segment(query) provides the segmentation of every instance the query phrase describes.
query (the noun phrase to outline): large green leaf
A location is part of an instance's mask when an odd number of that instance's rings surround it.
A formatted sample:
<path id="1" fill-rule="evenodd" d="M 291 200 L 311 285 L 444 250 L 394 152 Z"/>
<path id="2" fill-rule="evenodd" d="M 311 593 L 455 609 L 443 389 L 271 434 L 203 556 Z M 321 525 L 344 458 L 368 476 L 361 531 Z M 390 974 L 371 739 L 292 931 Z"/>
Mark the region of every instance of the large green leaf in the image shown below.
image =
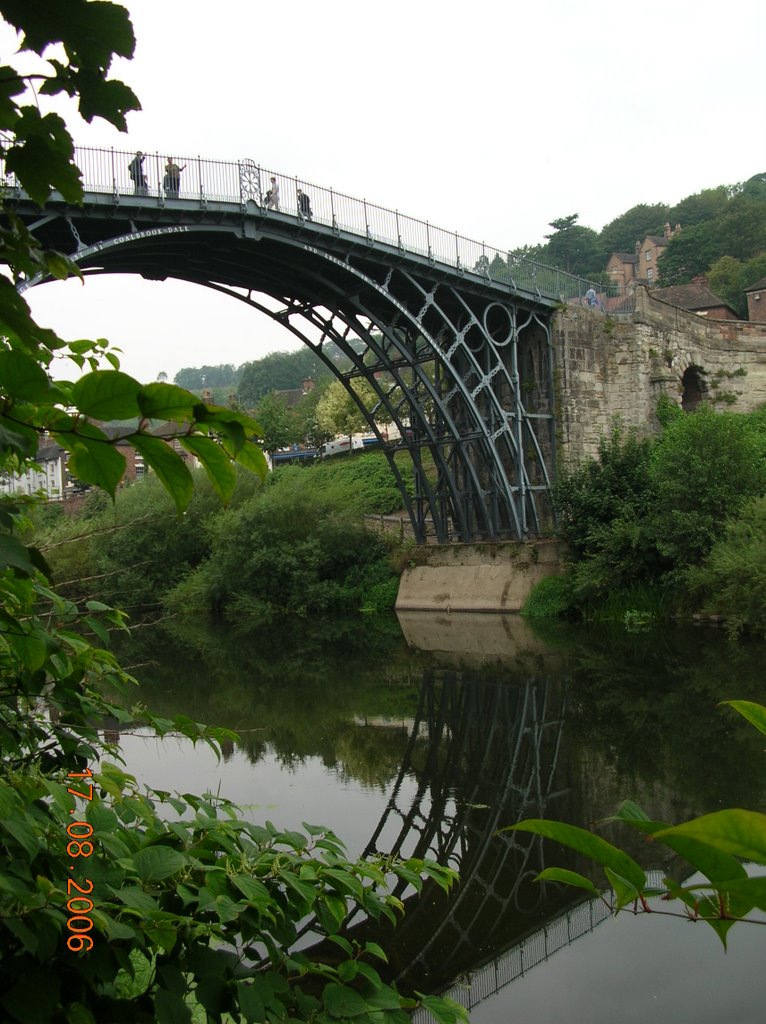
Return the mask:
<path id="1" fill-rule="evenodd" d="M 611 820 L 623 822 L 657 839 L 685 859 L 690 864 L 712 881 L 742 878 L 746 877 L 746 873 L 740 862 L 734 857 L 694 837 L 686 835 L 668 835 L 669 824 L 649 820 L 641 809 L 631 801 L 625 801 Z M 662 838 L 658 838 L 658 833 L 663 833 Z"/>
<path id="2" fill-rule="evenodd" d="M 69 49 L 94 65 L 108 66 L 113 52 L 127 58 L 133 55 L 135 40 L 127 11 L 122 7 L 106 2 L 87 3 L 83 0 L 70 0 L 63 8 L 59 0 L 37 0 L 31 4 L 26 0 L 2 0 L 2 14 L 4 19 L 24 34 L 24 48 L 42 55 L 50 43 L 63 42 Z"/>
<path id="3" fill-rule="evenodd" d="M 256 445 L 251 442 L 246 441 L 242 447 L 236 452 L 236 462 L 244 468 L 259 475 L 263 479 L 268 474 L 268 465 L 263 451 Z"/>
<path id="4" fill-rule="evenodd" d="M 34 572 L 34 566 L 30 558 L 29 551 L 17 538 L 8 533 L 0 532 L 0 569 L 10 566 L 29 576 Z"/>
<path id="5" fill-rule="evenodd" d="M 663 842 L 676 837 L 690 837 L 731 855 L 761 864 L 766 864 L 766 815 L 756 812 L 740 809 L 727 809 L 706 815 L 656 833 L 655 838 Z"/>
<path id="6" fill-rule="evenodd" d="M 106 439 L 94 438 L 78 434 L 64 432 L 55 434 L 55 439 L 70 452 L 68 466 L 72 474 L 82 482 L 100 487 L 113 496 L 117 485 L 124 475 L 126 463 L 124 456 L 113 447 Z"/>
<path id="7" fill-rule="evenodd" d="M 214 488 L 224 503 L 229 501 L 236 485 L 236 473 L 230 458 L 220 445 L 210 438 L 200 435 L 188 435 L 180 438 L 180 442 L 183 447 L 198 458 L 205 470 Z"/>
<path id="8" fill-rule="evenodd" d="M 371 1010 L 365 999 L 354 990 L 346 986 L 331 983 L 326 985 L 322 993 L 324 1005 L 328 1013 L 334 1018 L 347 1019 L 365 1015 Z"/>
<path id="9" fill-rule="evenodd" d="M 166 990 L 160 990 L 154 996 L 154 1006 L 157 1024 L 192 1024 L 192 1011 L 182 997 Z"/>
<path id="10" fill-rule="evenodd" d="M 186 866 L 187 860 L 181 853 L 167 846 L 150 846 L 137 851 L 133 857 L 134 864 L 139 875 L 144 882 L 156 882 L 169 877 L 175 874 Z"/>
<path id="11" fill-rule="evenodd" d="M 729 700 L 721 703 L 731 707 L 744 717 L 763 734 L 766 734 L 766 707 L 760 704 L 754 702 L 743 700 Z"/>
<path id="12" fill-rule="evenodd" d="M 600 890 L 595 886 L 593 882 L 581 874 L 564 868 L 551 867 L 543 870 L 536 877 L 535 881 L 545 881 L 558 882 L 584 889 L 592 895 L 597 896 L 601 895 Z"/>
<path id="13" fill-rule="evenodd" d="M 138 403 L 143 416 L 152 419 L 161 419 L 182 422 L 189 422 L 195 419 L 195 407 L 199 406 L 199 398 L 191 392 L 172 384 L 157 382 L 153 382 L 141 388 L 138 397 Z"/>
<path id="14" fill-rule="evenodd" d="M 73 145 L 63 120 L 56 114 L 51 113 L 41 116 L 35 107 L 24 107 L 15 127 L 16 140 L 6 153 L 6 168 L 9 173 L 15 173 L 32 200 L 42 206 L 48 199 L 52 188 L 57 189 L 68 202 L 81 203 L 83 190 L 79 171 L 73 161 Z"/>
<path id="15" fill-rule="evenodd" d="M 144 434 L 136 433 L 129 435 L 128 440 L 143 456 L 146 463 L 157 475 L 173 499 L 180 513 L 188 506 L 193 494 L 193 480 L 190 472 L 182 459 L 164 440 Z"/>
<path id="16" fill-rule="evenodd" d="M 130 376 L 118 370 L 98 370 L 83 375 L 72 387 L 71 399 L 81 413 L 97 420 L 126 419 L 140 415 L 138 396 L 141 389 L 140 383 Z"/>
<path id="17" fill-rule="evenodd" d="M 575 826 L 549 819 L 527 819 L 512 826 L 508 826 L 500 831 L 525 831 L 540 835 L 558 842 L 609 868 L 641 892 L 646 886 L 646 877 L 644 872 L 630 856 L 591 832 Z"/>
<path id="18" fill-rule="evenodd" d="M 19 351 L 6 350 L 0 352 L 0 390 L 14 402 L 21 401 L 44 402 L 58 399 L 61 395 L 52 384 L 47 374 L 38 361 Z"/>

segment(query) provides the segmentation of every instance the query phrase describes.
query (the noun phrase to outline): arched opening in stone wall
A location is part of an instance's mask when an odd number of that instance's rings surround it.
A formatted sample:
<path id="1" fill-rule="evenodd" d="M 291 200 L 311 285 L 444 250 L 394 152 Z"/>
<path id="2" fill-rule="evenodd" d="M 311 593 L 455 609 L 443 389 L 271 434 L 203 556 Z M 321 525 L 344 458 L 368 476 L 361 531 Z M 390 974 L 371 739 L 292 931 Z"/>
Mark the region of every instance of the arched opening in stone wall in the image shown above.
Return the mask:
<path id="1" fill-rule="evenodd" d="M 704 402 L 708 389 L 707 383 L 704 379 L 706 372 L 703 368 L 692 365 L 685 370 L 682 379 L 682 390 L 681 407 L 686 412 L 691 412 L 695 410 Z"/>

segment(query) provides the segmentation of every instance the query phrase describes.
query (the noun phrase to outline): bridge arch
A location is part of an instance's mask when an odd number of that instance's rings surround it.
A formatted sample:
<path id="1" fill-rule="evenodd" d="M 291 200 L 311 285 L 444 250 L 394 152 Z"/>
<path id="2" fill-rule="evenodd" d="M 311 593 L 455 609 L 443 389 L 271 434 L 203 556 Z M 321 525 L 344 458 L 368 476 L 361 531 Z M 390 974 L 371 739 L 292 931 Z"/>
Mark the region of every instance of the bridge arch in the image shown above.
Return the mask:
<path id="1" fill-rule="evenodd" d="M 402 440 L 383 444 L 418 541 L 526 539 L 544 533 L 551 523 L 550 488 L 556 471 L 551 316 L 565 289 L 581 292 L 585 283 L 547 268 L 538 268 L 421 222 L 311 186 L 318 215 L 268 210 L 260 183 L 266 173 L 248 161 L 214 167 L 218 179 L 230 175 L 239 194 L 210 197 L 200 185 L 200 195 L 135 195 L 114 170 L 122 164 L 111 152 L 112 184 L 86 169 L 86 202 L 76 208 L 54 195 L 42 213 L 18 191 L 14 208 L 43 243 L 69 253 L 86 275 L 127 273 L 153 280 L 177 279 L 228 294 L 270 317 L 311 348 L 343 384 L 380 438 L 376 414 L 398 426 Z M 346 355 L 350 369 L 341 370 L 328 355 L 330 341 Z M 408 452 L 413 481 L 406 480 L 401 455 Z M 362 394 L 372 389 L 375 406 L 368 410 Z M 204 178 L 203 161 L 195 162 L 195 173 Z M 543 271 L 555 275 L 542 289 Z M 357 213 L 365 222 L 350 225 Z"/>

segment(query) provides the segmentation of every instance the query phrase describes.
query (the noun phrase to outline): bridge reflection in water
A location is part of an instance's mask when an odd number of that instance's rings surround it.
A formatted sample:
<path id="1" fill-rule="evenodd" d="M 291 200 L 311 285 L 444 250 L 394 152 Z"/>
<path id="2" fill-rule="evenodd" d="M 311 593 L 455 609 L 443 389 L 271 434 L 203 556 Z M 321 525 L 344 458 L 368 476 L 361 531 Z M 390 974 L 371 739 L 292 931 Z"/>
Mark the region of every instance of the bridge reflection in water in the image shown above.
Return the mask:
<path id="1" fill-rule="evenodd" d="M 567 694 L 558 672 L 545 673 L 539 662 L 527 673 L 500 663 L 477 665 L 466 663 L 465 645 L 460 641 L 462 665 L 431 666 L 424 675 L 404 757 L 385 809 L 364 852 L 431 858 L 458 869 L 461 882 L 449 898 L 431 881 L 418 896 L 401 881 L 395 891 L 405 904 L 405 914 L 394 928 L 357 917 L 348 931 L 357 941 L 374 940 L 386 950 L 389 974 L 403 990 L 438 991 L 448 988 L 452 997 L 470 1006 L 503 986 L 609 916 L 604 904 L 583 900 L 581 892 L 570 887 L 537 883 L 534 879 L 546 865 L 546 850 L 538 836 L 498 830 L 525 817 L 553 817 L 576 820 L 579 797 L 572 785 L 570 759 L 562 748 Z M 574 867 L 571 857 L 556 850 L 556 863 Z M 517 657 L 535 659 L 533 649 L 516 646 Z M 493 645 L 486 628 L 479 630 L 481 648 Z M 501 618 L 489 616 L 483 626 L 497 629 Z M 417 631 L 417 622 L 409 621 L 404 630 Z"/>

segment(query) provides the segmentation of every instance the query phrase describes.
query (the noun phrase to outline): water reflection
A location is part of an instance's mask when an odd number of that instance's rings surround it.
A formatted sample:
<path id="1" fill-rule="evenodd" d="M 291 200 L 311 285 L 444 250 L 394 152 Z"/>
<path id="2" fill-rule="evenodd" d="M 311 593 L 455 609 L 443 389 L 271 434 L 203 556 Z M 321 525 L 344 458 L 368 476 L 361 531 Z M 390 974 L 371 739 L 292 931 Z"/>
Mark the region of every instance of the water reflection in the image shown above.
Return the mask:
<path id="1" fill-rule="evenodd" d="M 351 926 L 360 938 L 372 936 L 387 949 L 392 975 L 405 987 L 433 991 L 471 973 L 487 992 L 522 974 L 532 959 L 544 961 L 558 948 L 589 932 L 604 918 L 599 906 L 581 902 L 575 890 L 532 881 L 548 861 L 589 874 L 590 865 L 531 836 L 497 831 L 523 817 L 555 817 L 584 825 L 611 814 L 622 798 L 634 798 L 658 819 L 679 820 L 726 805 L 759 808 L 764 801 L 763 740 L 736 716 L 716 708 L 720 700 L 735 697 L 764 701 L 762 646 L 730 648 L 723 636 L 688 629 L 637 635 L 560 627 L 539 631 L 515 616 L 432 616 L 410 613 L 397 625 L 385 619 L 303 630 L 296 645 L 281 635 L 253 638 L 198 633 L 131 648 L 129 657 L 141 662 L 144 699 L 160 714 L 180 713 L 239 731 L 241 740 L 227 749 L 218 780 L 222 793 L 244 804 L 258 803 L 252 816 L 263 817 L 263 779 L 278 809 L 269 812 L 279 826 L 297 827 L 297 820 L 278 820 L 289 804 L 288 787 L 304 790 L 311 812 L 302 819 L 327 824 L 350 839 L 352 854 L 377 851 L 432 857 L 459 868 L 461 884 L 450 900 L 432 885 L 419 898 L 403 893 L 408 910 L 394 932 L 361 920 Z M 647 867 L 677 874 L 677 865 L 646 856 L 654 851 L 635 836 L 633 852 Z M 204 785 L 198 786 L 185 753 L 186 789 L 211 788 L 207 764 Z"/>

